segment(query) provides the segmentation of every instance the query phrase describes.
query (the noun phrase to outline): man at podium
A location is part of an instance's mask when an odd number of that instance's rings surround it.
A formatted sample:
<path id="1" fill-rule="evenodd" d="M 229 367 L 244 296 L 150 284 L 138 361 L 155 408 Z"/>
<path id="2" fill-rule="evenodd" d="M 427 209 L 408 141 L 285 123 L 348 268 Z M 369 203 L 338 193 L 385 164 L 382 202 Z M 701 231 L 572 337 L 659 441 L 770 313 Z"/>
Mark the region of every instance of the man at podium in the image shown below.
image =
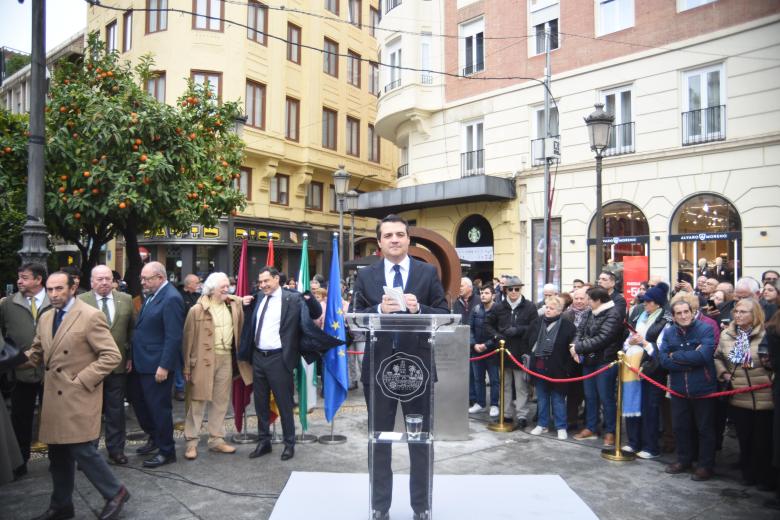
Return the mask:
<path id="1" fill-rule="evenodd" d="M 358 272 L 353 297 L 355 312 L 370 313 L 449 314 L 441 283 L 433 266 L 410 258 L 408 254 L 410 242 L 408 223 L 399 216 L 390 214 L 377 224 L 377 241 L 384 259 Z M 421 414 L 423 418 L 423 432 L 431 432 L 430 392 L 435 378 L 432 353 L 426 337 L 410 333 L 388 333 L 378 336 L 374 347 L 365 354 L 361 375 L 369 416 L 373 417 L 374 431 L 393 431 L 397 407 L 400 400 L 403 414 Z M 401 351 L 422 360 L 424 367 L 431 376 L 420 393 L 410 400 L 397 399 L 375 390 L 373 405 L 370 396 L 370 386 L 376 374 L 371 373 L 371 356 L 375 357 L 375 371 L 380 369 L 382 360 Z M 432 445 L 428 443 L 410 443 L 410 500 L 415 520 L 427 520 L 430 516 L 430 504 L 432 473 L 428 463 L 432 458 Z M 372 505 L 372 520 L 388 520 L 392 497 L 391 444 L 374 444 L 374 465 L 368 468 L 373 482 Z M 385 292 L 403 294 L 403 300 L 399 301 Z M 393 288 L 397 291 L 386 291 L 385 288 Z"/>

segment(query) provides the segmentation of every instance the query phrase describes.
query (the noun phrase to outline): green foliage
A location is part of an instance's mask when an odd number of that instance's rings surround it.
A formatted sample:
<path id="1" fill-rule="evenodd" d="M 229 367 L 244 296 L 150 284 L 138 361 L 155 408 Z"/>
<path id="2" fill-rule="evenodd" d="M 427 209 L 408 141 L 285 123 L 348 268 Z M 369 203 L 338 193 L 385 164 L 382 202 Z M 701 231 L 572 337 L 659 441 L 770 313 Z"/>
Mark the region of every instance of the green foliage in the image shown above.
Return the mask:
<path id="1" fill-rule="evenodd" d="M 6 78 L 10 76 L 27 65 L 31 63 L 31 56 L 23 54 L 12 53 L 6 57 L 5 66 L 5 72 Z"/>
<path id="2" fill-rule="evenodd" d="M 22 244 L 21 232 L 25 221 L 27 166 L 27 142 L 28 120 L 27 115 L 14 115 L 5 110 L 0 110 L 0 195 L 0 227 L 3 231 L 0 235 L 0 290 L 4 291 L 6 284 L 16 282 L 16 269 L 19 261 L 17 253 L 21 248 Z"/>

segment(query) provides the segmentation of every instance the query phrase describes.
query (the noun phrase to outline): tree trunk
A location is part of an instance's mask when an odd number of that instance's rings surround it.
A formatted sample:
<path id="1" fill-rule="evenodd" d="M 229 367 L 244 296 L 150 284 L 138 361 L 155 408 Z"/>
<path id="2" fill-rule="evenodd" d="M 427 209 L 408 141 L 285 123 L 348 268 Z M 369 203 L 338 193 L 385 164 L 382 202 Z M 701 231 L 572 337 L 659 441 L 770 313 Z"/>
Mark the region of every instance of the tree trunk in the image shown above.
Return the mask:
<path id="1" fill-rule="evenodd" d="M 138 231 L 136 222 L 131 218 L 122 230 L 125 240 L 125 253 L 127 257 L 128 267 L 125 273 L 125 280 L 128 286 L 128 289 L 131 295 L 136 296 L 141 294 L 140 276 L 143 265 L 140 253 L 140 247 L 138 243 L 137 236 Z"/>

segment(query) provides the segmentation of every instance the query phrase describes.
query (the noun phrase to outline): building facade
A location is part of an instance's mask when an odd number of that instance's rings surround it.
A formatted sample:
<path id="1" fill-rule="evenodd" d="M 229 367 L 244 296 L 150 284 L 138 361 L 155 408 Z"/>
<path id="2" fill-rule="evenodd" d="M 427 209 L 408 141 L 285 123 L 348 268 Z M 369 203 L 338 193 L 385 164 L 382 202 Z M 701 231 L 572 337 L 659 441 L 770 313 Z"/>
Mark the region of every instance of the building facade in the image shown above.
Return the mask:
<path id="1" fill-rule="evenodd" d="M 545 138 L 544 85 L 546 44 L 550 43 L 551 85 L 550 134 L 559 140 L 561 157 L 551 160 L 551 203 L 550 280 L 567 290 L 574 278 L 592 279 L 603 266 L 620 272 L 629 257 L 643 257 L 649 272 L 669 280 L 696 275 L 697 267 L 731 280 L 742 275 L 759 277 L 764 269 L 777 268 L 780 249 L 780 58 L 780 1 L 741 2 L 737 0 L 623 0 L 580 2 L 549 0 L 405 0 L 383 16 L 379 41 L 383 64 L 399 68 L 383 76 L 387 82 L 379 99 L 377 129 L 400 147 L 397 192 L 361 195 L 361 212 L 380 212 L 387 201 L 424 199 L 433 185 L 439 195 L 433 203 L 400 205 L 405 216 L 448 237 L 458 248 L 466 273 L 484 278 L 503 273 L 520 274 L 537 299 L 544 281 L 544 162 L 540 139 Z M 604 259 L 595 258 L 596 179 L 594 158 L 583 119 L 593 111 L 594 103 L 602 103 L 615 118 L 611 140 L 603 162 Z M 442 52 L 431 84 L 416 80 L 425 48 L 404 31 L 411 25 L 406 19 L 421 9 L 435 9 L 442 28 L 430 28 Z M 492 177 L 510 184 L 509 189 L 475 189 L 474 177 Z M 387 59 L 389 52 L 404 57 L 400 64 Z"/>
<path id="2" fill-rule="evenodd" d="M 332 174 L 343 164 L 351 176 L 349 188 L 360 191 L 381 190 L 393 184 L 397 153 L 393 144 L 379 138 L 375 130 L 377 49 L 373 26 L 378 9 L 367 0 L 337 0 L 314 3 L 298 0 L 286 3 L 286 8 L 250 0 L 246 2 L 171 0 L 136 0 L 129 2 L 104 2 L 88 9 L 88 31 L 99 31 L 109 47 L 131 62 L 148 53 L 153 54 L 157 76 L 146 84 L 147 90 L 162 102 L 173 103 L 186 87 L 186 80 L 209 84 L 220 100 L 242 100 L 247 118 L 242 135 L 247 147 L 239 186 L 248 199 L 247 208 L 234 219 L 224 220 L 212 229 L 194 223 L 190 232 L 174 234 L 167 230 L 148 231 L 139 241 L 151 258 L 164 262 L 178 277 L 192 271 L 202 275 L 214 270 L 233 272 L 237 268 L 240 239 L 245 233 L 249 240 L 250 274 L 253 278 L 266 259 L 269 237 L 273 237 L 276 266 L 294 276 L 298 269 L 304 233 L 308 234 L 311 272 L 324 272 L 329 256 L 332 232 L 338 230 L 339 216 Z M 356 235 L 373 234 L 373 219 L 355 218 Z"/>

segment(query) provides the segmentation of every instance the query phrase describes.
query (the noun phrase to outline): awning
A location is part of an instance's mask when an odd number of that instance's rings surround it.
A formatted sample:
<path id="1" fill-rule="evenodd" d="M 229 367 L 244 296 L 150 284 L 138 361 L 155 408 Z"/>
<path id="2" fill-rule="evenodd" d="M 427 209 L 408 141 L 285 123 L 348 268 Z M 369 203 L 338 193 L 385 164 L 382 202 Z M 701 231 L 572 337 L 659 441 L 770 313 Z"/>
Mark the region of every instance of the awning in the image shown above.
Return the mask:
<path id="1" fill-rule="evenodd" d="M 358 197 L 358 208 L 354 214 L 361 216 L 368 216 L 376 218 L 382 218 L 388 214 L 401 212 L 428 207 L 449 206 L 464 203 L 492 201 L 509 201 L 516 197 L 515 184 L 514 180 L 487 175 L 475 175 L 463 178 L 382 191 L 363 193 Z"/>

